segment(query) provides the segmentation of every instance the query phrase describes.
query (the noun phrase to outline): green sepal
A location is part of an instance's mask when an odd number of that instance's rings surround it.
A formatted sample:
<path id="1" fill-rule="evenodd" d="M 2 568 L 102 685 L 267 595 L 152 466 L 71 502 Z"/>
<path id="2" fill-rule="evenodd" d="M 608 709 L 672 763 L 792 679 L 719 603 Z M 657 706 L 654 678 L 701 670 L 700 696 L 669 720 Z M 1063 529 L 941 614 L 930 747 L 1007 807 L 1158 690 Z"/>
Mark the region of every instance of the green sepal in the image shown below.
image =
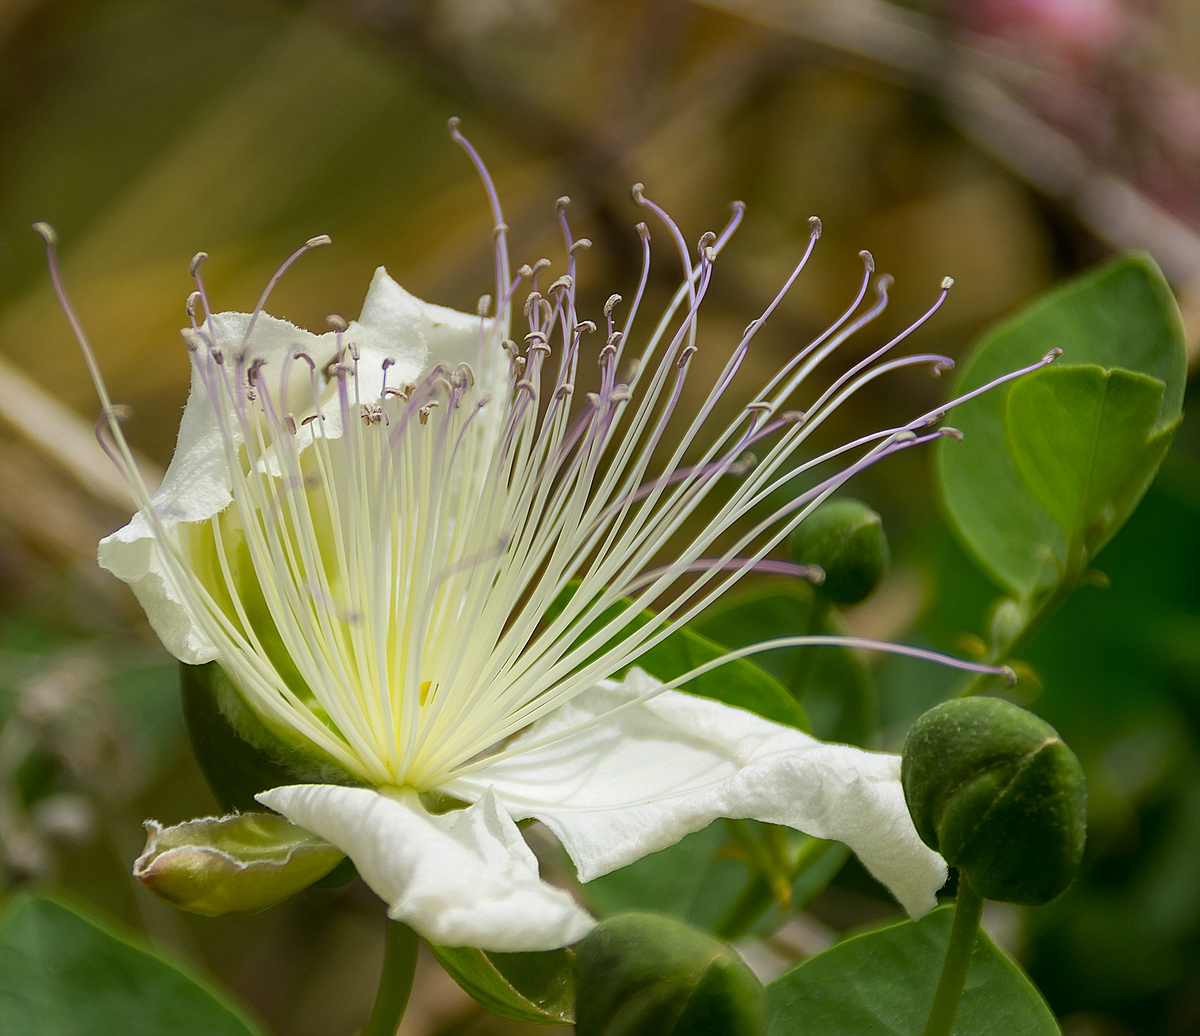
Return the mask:
<path id="1" fill-rule="evenodd" d="M 966 874 L 972 887 L 985 898 L 1029 905 L 1043 904 L 1065 891 L 1079 870 L 1086 834 L 1086 781 L 1079 760 L 1048 723 L 1015 705 L 995 698 L 971 697 L 945 702 L 919 717 L 907 736 L 902 757 L 902 783 L 910 813 L 921 839 Z"/>
<path id="2" fill-rule="evenodd" d="M 327 875 L 346 858 L 335 846 L 273 813 L 259 812 L 193 820 L 166 829 L 154 821 L 147 821 L 147 846 L 132 868 L 134 876 L 150 891 L 181 909 L 206 916 L 255 913 L 285 900 Z"/>
<path id="3" fill-rule="evenodd" d="M 769 984 L 766 990 L 769 1014 L 766 1036 L 892 1036 L 921 1033 L 929 1015 L 952 924 L 954 907 L 937 908 L 918 922 L 906 921 L 847 939 L 804 962 Z M 1034 985 L 1015 963 L 980 928 L 972 955 L 969 978 L 953 1030 L 957 1036 L 1060 1036 L 1055 1017 Z"/>
<path id="4" fill-rule="evenodd" d="M 429 943 L 430 950 L 441 965 L 474 1000 L 493 1013 L 519 1021 L 560 1025 L 573 1023 L 575 1008 L 575 954 L 569 949 L 524 953 L 494 953 L 468 947 L 447 947 Z"/>
<path id="5" fill-rule="evenodd" d="M 726 944 L 676 920 L 652 914 L 627 913 L 602 922 L 577 946 L 577 989 L 576 1032 L 581 1036 L 759 1036 L 765 1017 L 765 997 L 762 985 L 733 949 Z"/>
<path id="6" fill-rule="evenodd" d="M 345 857 L 326 874 L 313 882 L 312 886 L 316 888 L 329 889 L 342 887 L 354 879 L 358 874 L 355 864 L 349 857 Z"/>
<path id="7" fill-rule="evenodd" d="M 254 797 L 257 793 L 284 785 L 302 783 L 360 785 L 364 783 L 316 745 L 289 728 L 268 722 L 253 710 L 216 661 L 199 666 L 181 664 L 181 688 L 184 718 L 192 746 L 201 769 L 220 806 L 229 811 L 255 812 L 262 809 Z"/>
<path id="8" fill-rule="evenodd" d="M 775 678 L 747 659 L 736 659 L 681 685 L 680 690 L 748 710 L 775 722 L 809 732 L 811 728 L 804 709 Z M 613 674 L 618 679 L 634 665 L 661 681 L 668 682 L 705 663 L 728 654 L 728 648 L 684 626 L 638 657 L 632 664 Z M 633 604 L 627 598 L 614 604 L 577 636 L 576 641 L 582 643 Z M 553 604 L 546 617 L 553 620 L 580 585 L 573 581 Z M 654 612 L 645 609 L 626 627 L 625 636 L 643 626 L 654 617 Z M 601 649 L 605 650 L 619 642 L 619 638 Z"/>

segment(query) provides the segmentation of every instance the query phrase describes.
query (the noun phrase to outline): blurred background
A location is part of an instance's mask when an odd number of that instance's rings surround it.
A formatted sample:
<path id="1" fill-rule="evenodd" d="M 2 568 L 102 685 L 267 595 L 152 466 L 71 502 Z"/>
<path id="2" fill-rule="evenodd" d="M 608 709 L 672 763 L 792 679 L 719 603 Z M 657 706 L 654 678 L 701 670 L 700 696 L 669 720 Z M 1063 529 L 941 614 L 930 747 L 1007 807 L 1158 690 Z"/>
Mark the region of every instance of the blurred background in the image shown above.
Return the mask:
<path id="1" fill-rule="evenodd" d="M 98 407 L 81 358 L 55 302 L 32 220 L 58 227 L 65 275 L 116 398 L 133 408 L 127 428 L 151 476 L 169 461 L 189 373 L 180 337 L 192 253 L 208 250 L 207 286 L 217 308 L 249 310 L 276 265 L 307 237 L 328 232 L 335 244 L 306 257 L 275 289 L 269 311 L 315 329 L 331 311 L 354 317 L 377 264 L 421 297 L 469 311 L 489 288 L 491 220 L 475 173 L 445 131 L 456 114 L 498 181 L 517 264 L 546 256 L 563 265 L 553 200 L 569 194 L 574 229 L 595 244 L 581 260 L 583 315 L 595 317 L 610 292 L 632 292 L 641 254 L 628 187 L 639 180 L 692 239 L 725 223 L 731 199 L 748 203 L 747 220 L 721 258 L 705 308 L 694 385 L 703 386 L 802 254 L 812 213 L 826 228 L 813 261 L 757 341 L 747 378 L 763 377 L 843 310 L 858 287 L 861 247 L 897 279 L 891 308 L 856 347 L 861 354 L 921 314 L 948 273 L 958 285 L 913 347 L 962 357 L 984 328 L 1061 280 L 1123 248 L 1149 250 L 1177 289 L 1194 369 L 1200 352 L 1200 1 L 1184 0 L 422 0 L 0 0 L 0 891 L 39 882 L 131 928 L 215 978 L 280 1036 L 350 1033 L 368 1015 L 382 953 L 382 907 L 361 884 L 309 892 L 258 917 L 214 920 L 184 915 L 152 899 L 128 877 L 147 816 L 170 824 L 217 809 L 188 750 L 178 703 L 176 666 L 151 635 L 128 589 L 95 567 L 95 541 L 127 521 L 132 502 L 91 435 Z M 1031 705 L 1058 727 L 1088 768 L 1091 818 L 1085 875 L 1061 901 L 1035 911 L 991 910 L 990 929 L 1027 967 L 1072 1036 L 1200 1032 L 1200 441 L 1192 385 L 1183 430 L 1140 510 L 1098 560 L 1112 587 L 1080 589 L 1027 654 L 1045 689 Z M 850 488 L 883 514 L 895 561 L 884 587 L 845 620 L 856 631 L 970 654 L 996 594 L 942 524 L 929 453 L 911 450 L 868 472 Z M 897 911 L 853 863 L 799 920 L 787 945 L 748 947 L 763 968 L 819 950 L 839 934 Z M 478 1009 L 431 961 L 423 959 L 405 1036 L 524 1032 Z M 945 397 L 946 383 L 906 372 L 875 384 L 827 428 L 830 442 L 916 415 Z M 897 748 L 911 719 L 950 691 L 950 676 L 907 662 L 873 660 L 884 746 Z M 678 266 L 659 232 L 651 295 L 664 299 L 677 283 Z"/>

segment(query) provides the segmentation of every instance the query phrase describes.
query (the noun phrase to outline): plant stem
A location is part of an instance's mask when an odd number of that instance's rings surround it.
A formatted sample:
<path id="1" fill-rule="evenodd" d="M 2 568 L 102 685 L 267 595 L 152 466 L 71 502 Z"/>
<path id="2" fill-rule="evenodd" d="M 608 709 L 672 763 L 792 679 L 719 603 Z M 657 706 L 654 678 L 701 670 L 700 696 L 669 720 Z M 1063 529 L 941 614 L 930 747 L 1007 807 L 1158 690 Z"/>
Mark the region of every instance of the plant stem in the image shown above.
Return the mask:
<path id="1" fill-rule="evenodd" d="M 953 924 L 937 988 L 923 1036 L 951 1036 L 955 1020 L 964 991 L 982 912 L 983 898 L 971 888 L 964 875 L 960 871 L 958 890 Z"/>
<path id="2" fill-rule="evenodd" d="M 1044 627 L 1079 585 L 1079 581 L 1086 567 L 1086 557 L 1081 556 L 1081 563 L 1068 570 L 1063 579 L 1054 590 L 1041 604 L 1014 640 L 1002 650 L 990 652 L 987 660 L 989 664 L 997 665 L 1005 663 L 1019 654 Z M 975 676 L 955 696 L 964 698 L 978 693 L 997 678 L 990 676 Z"/>
<path id="3" fill-rule="evenodd" d="M 395 1036 L 409 999 L 415 971 L 419 941 L 415 932 L 406 924 L 388 919 L 387 923 L 385 953 L 380 984 L 373 1010 L 362 1036 Z"/>

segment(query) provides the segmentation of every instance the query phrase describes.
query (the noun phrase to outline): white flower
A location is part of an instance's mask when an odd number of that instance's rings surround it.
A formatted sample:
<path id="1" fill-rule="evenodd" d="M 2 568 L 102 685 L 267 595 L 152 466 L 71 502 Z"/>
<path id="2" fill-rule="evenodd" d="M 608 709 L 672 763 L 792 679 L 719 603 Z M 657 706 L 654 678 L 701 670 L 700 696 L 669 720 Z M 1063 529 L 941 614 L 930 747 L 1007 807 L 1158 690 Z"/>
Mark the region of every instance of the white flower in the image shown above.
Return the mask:
<path id="1" fill-rule="evenodd" d="M 820 424 L 862 385 L 892 368 L 950 361 L 934 355 L 879 362 L 895 340 L 846 372 L 803 413 L 784 410 L 815 366 L 883 308 L 888 281 L 881 278 L 876 305 L 858 314 L 873 266 L 867 254 L 861 290 L 841 319 L 756 392 L 734 422 L 712 434 L 712 414 L 778 299 L 748 329 L 698 412 L 678 414 L 680 391 L 695 351 L 696 318 L 716 257 L 741 218 L 740 206 L 720 236 L 704 235 L 695 263 L 675 225 L 638 191 L 634 197 L 663 220 L 684 264 L 683 284 L 649 335 L 634 326 L 648 278 L 649 232 L 639 224 L 646 260 L 632 305 L 609 299 L 603 331 L 576 313 L 576 242 L 562 217 L 568 256 L 565 274 L 540 290 L 541 264 L 510 277 L 502 218 L 495 203 L 498 306 L 476 317 L 419 301 L 378 269 L 358 321 L 318 336 L 261 312 L 269 287 L 254 314 L 211 313 L 201 287 L 189 302 L 192 385 L 171 466 L 152 499 L 142 486 L 78 322 L 62 298 L 97 380 L 118 458 L 142 504 L 138 516 L 100 544 L 100 563 L 133 587 L 164 644 L 184 663 L 218 662 L 262 722 L 300 735 L 343 768 L 348 784 L 279 786 L 258 800 L 343 850 L 396 917 L 438 943 L 511 951 L 554 948 L 581 939 L 593 922 L 566 893 L 545 883 L 514 821 L 536 817 L 556 832 L 585 882 L 674 842 L 718 817 L 754 818 L 845 842 L 914 916 L 929 910 L 947 871 L 914 831 L 899 784 L 899 757 L 825 743 L 742 710 L 668 688 L 630 665 L 761 561 L 806 513 L 854 471 L 915 441 L 942 414 L 931 414 L 797 464 L 793 456 Z M 819 463 L 854 450 L 856 461 L 768 518 L 742 529 L 749 512 Z M 439 815 L 428 812 L 420 796 L 433 791 L 471 805 Z M 626 596 L 635 604 L 588 636 L 582 632 Z M 509 340 L 510 311 L 520 292 L 527 329 Z M 660 448 L 671 415 L 688 425 L 677 446 Z M 709 499 L 731 472 L 743 476 L 715 506 Z M 820 232 L 815 220 L 809 246 L 783 292 L 802 269 Z M 657 617 L 639 628 L 630 621 L 651 604 Z M 758 443 L 765 456 L 751 468 L 745 453 Z"/>

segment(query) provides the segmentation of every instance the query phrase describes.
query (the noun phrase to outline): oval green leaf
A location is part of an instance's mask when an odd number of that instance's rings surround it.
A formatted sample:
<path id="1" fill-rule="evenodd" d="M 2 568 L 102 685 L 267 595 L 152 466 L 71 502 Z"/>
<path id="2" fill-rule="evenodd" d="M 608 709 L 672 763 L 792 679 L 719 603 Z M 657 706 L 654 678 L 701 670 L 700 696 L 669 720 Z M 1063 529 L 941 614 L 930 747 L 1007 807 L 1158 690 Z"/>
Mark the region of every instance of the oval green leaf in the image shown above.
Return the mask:
<path id="1" fill-rule="evenodd" d="M 937 984 L 953 918 L 953 907 L 940 907 L 918 922 L 908 921 L 845 940 L 786 973 L 767 986 L 768 1015 L 767 1036 L 920 1036 L 924 1028 Z M 956 1036 L 1061 1036 L 1055 1018 L 1042 997 L 1020 967 L 979 930 L 965 990 L 953 1031 Z"/>
<path id="2" fill-rule="evenodd" d="M 681 685 L 680 690 L 754 712 L 772 721 L 808 732 L 812 730 L 804 709 L 775 678 L 747 659 L 736 659 Z M 637 658 L 634 664 L 661 681 L 667 682 L 728 653 L 728 647 L 684 626 Z M 606 610 L 576 638 L 582 642 L 603 628 L 633 603 L 623 598 Z M 572 582 L 549 610 L 548 619 L 558 614 L 579 585 Z M 643 610 L 627 627 L 629 634 L 649 622 L 654 616 L 653 611 Z M 630 667 L 613 675 L 618 678 Z"/>
<path id="3" fill-rule="evenodd" d="M 1094 365 L 1108 370 L 1119 368 L 1154 378 L 1165 386 L 1149 433 L 1152 438 L 1168 433 L 1179 419 L 1188 365 L 1182 323 L 1173 295 L 1157 266 L 1148 256 L 1136 254 L 1121 258 L 1053 292 L 985 335 L 961 370 L 954 394 L 970 391 L 1014 369 L 1034 363 L 1054 346 L 1062 349 L 1061 365 Z M 942 441 L 937 452 L 939 480 L 946 508 L 956 533 L 985 569 L 1000 585 L 1022 598 L 1054 586 L 1066 567 L 1067 535 L 1027 485 L 1010 450 L 1005 427 L 1009 395 L 1020 381 L 983 394 L 953 411 L 953 422 L 965 434 L 963 443 Z M 1114 533 L 1120 522 L 1110 523 L 1107 535 Z M 1058 424 L 1047 429 L 1049 435 L 1058 434 Z M 1131 512 L 1136 497 L 1122 508 Z"/>
<path id="4" fill-rule="evenodd" d="M 575 954 L 569 949 L 530 953 L 494 953 L 468 947 L 446 947 L 430 943 L 430 949 L 440 964 L 473 999 L 492 1012 L 514 1020 L 547 1024 L 570 1024 L 574 1021 L 575 995 Z"/>
<path id="5" fill-rule="evenodd" d="M 822 739 L 874 748 L 878 732 L 878 709 L 873 679 L 856 652 L 838 647 L 781 648 L 755 656 L 756 664 L 780 682 L 805 709 L 815 735 Z M 824 608 L 810 584 L 791 579 L 767 582 L 759 587 L 727 596 L 692 622 L 695 631 L 734 649 L 765 640 L 795 635 L 844 633 L 835 615 Z"/>
<path id="6" fill-rule="evenodd" d="M 1169 445 L 1174 424 L 1155 436 L 1153 432 L 1165 387 L 1163 381 L 1132 371 L 1087 365 L 1046 368 L 1016 382 L 1009 391 L 1005 421 L 1010 453 L 1032 497 L 1047 511 L 1066 534 L 1069 543 L 1082 547 L 1089 559 L 1111 538 L 1143 495 Z"/>
<path id="7" fill-rule="evenodd" d="M 30 895 L 14 901 L 0 920 L 0 1031 L 7 1036 L 209 1036 L 261 1036 L 259 1028 L 200 979 L 158 953 L 108 929 L 53 898 Z"/>

